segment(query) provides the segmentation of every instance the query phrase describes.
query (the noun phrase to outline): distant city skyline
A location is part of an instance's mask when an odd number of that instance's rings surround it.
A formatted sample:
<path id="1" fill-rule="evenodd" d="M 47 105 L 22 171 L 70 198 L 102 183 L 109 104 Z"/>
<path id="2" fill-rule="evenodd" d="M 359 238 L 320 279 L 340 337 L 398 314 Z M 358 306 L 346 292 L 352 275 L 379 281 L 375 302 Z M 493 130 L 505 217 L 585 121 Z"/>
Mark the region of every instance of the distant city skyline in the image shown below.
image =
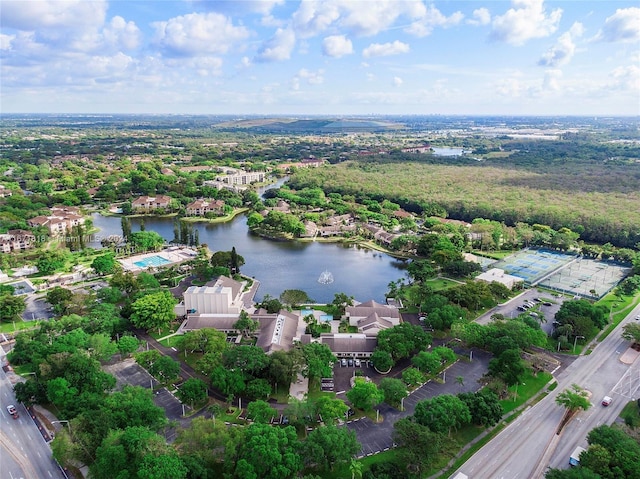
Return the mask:
<path id="1" fill-rule="evenodd" d="M 104 0 L 0 0 L 0 113 L 89 113 L 261 115 L 616 115 L 640 115 L 640 8 L 637 1 L 610 1 L 478 0 L 470 1 L 374 0 L 241 0 L 237 1 L 173 0 L 108 1 Z"/>

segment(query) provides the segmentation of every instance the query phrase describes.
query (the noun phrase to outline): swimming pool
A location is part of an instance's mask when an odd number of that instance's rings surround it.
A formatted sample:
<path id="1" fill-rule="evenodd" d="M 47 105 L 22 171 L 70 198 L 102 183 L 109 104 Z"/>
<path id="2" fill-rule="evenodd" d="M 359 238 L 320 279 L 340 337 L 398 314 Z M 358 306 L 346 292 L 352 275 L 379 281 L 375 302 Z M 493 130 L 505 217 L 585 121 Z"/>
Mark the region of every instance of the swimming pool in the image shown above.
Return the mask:
<path id="1" fill-rule="evenodd" d="M 166 265 L 172 262 L 161 256 L 157 255 L 155 256 L 151 256 L 135 262 L 133 264 L 138 267 L 141 268 L 156 267 Z"/>

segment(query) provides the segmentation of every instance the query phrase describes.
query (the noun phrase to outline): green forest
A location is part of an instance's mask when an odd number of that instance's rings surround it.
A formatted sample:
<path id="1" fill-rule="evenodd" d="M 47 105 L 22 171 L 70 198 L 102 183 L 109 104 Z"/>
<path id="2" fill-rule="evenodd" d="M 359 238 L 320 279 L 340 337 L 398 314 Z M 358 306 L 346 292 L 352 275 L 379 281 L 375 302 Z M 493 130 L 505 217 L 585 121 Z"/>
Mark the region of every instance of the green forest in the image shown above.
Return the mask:
<path id="1" fill-rule="evenodd" d="M 582 240 L 602 244 L 609 242 L 622 247 L 633 247 L 640 239 L 640 149 L 636 147 L 619 147 L 609 144 L 533 141 L 526 143 L 504 143 L 502 154 L 495 157 L 488 154 L 486 159 L 437 159 L 429 154 L 394 153 L 387 155 L 357 157 L 323 168 L 296 171 L 289 184 L 294 189 L 321 187 L 327 193 L 338 193 L 395 202 L 408 211 L 431 214 L 468 221 L 478 218 L 496 220 L 512 226 L 519 222 L 548 225 L 555 229 L 566 227 L 581 234 Z"/>

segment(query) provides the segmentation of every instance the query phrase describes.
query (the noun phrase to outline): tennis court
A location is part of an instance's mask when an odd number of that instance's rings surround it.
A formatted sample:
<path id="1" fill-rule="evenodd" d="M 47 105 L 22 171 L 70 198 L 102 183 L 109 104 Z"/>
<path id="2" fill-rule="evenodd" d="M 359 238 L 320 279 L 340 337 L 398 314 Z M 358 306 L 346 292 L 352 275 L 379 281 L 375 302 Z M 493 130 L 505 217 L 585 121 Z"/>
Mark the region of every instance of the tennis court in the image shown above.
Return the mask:
<path id="1" fill-rule="evenodd" d="M 583 258 L 581 257 L 564 268 L 540 282 L 539 286 L 580 296 L 585 298 L 598 299 L 605 295 L 630 273 L 630 267 L 607 261 L 602 261 Z"/>
<path id="2" fill-rule="evenodd" d="M 524 279 L 525 283 L 529 285 L 533 285 L 572 262 L 576 260 L 577 256 L 550 250 L 542 249 L 524 249 L 497 262 L 492 265 L 493 268 L 499 268 L 510 274 Z"/>

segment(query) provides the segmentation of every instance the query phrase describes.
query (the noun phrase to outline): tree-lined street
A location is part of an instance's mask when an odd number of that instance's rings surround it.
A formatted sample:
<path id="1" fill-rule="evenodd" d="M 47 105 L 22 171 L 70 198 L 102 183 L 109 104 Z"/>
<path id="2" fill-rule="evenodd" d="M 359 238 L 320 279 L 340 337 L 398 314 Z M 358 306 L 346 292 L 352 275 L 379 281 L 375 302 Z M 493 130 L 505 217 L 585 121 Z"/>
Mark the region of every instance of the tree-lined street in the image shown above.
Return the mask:
<path id="1" fill-rule="evenodd" d="M 618 357 L 627 350 L 630 343 L 620 337 L 621 325 L 587 355 L 581 356 L 557 376 L 558 386 L 542 400 L 527 410 L 463 465 L 459 470 L 471 477 L 515 479 L 541 477 L 536 474 L 543 456 L 550 457 L 549 466 L 554 467 L 567 467 L 570 453 L 579 445 L 586 447 L 586 434 L 597 425 L 613 423 L 629 398 L 621 394 L 624 390 L 616 389 L 617 384 L 629 370 L 637 371 L 638 360 L 631 366 L 621 363 Z M 555 403 L 557 395 L 575 383 L 590 392 L 592 406 L 588 411 L 578 413 L 570 423 L 565 427 L 554 451 L 546 454 L 566 410 Z M 600 402 L 605 395 L 613 396 L 614 400 L 608 408 L 601 407 Z M 637 307 L 621 324 L 629 323 L 640 311 Z M 631 396 L 636 396 L 637 385 Z"/>

